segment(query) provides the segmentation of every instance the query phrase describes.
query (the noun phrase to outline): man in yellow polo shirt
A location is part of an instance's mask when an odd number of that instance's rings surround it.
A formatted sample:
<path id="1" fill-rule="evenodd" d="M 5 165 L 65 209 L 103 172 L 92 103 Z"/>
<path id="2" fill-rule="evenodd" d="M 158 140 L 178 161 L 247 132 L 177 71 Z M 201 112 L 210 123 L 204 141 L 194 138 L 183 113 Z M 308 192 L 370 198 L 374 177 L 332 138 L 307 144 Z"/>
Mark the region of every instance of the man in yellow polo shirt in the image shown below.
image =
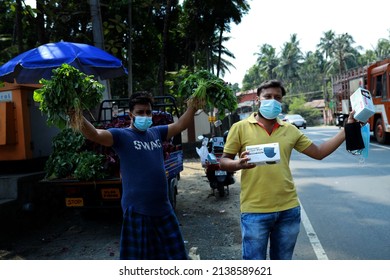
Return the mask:
<path id="1" fill-rule="evenodd" d="M 345 134 L 343 128 L 332 138 L 320 145 L 315 144 L 297 128 L 291 124 L 280 120 L 277 116 L 281 113 L 281 105 L 282 99 L 286 92 L 281 82 L 277 80 L 270 80 L 261 84 L 257 91 L 259 105 L 259 111 L 251 114 L 248 118 L 233 124 L 228 135 L 220 163 L 222 169 L 233 172 L 242 169 L 240 202 L 241 214 L 242 246 L 243 259 L 266 259 L 268 240 L 270 241 L 270 259 L 276 259 L 281 260 L 292 259 L 293 252 L 299 232 L 301 219 L 300 207 L 289 164 L 291 154 L 293 149 L 315 159 L 321 160 L 336 150 L 345 141 Z M 260 165 L 250 162 L 251 155 L 246 150 L 247 146 L 272 143 L 279 151 L 271 151 L 271 155 L 278 154 L 280 158 L 277 163 Z M 347 123 L 355 122 L 352 111 Z"/>

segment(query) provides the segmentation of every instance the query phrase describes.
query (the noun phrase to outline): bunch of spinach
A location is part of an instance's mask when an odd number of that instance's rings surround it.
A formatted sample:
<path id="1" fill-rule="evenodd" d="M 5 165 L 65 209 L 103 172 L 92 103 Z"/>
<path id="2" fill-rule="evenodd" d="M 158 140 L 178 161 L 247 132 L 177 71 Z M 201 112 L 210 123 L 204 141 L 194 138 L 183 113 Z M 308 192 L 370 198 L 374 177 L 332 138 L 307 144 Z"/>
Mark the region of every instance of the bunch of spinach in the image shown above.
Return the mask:
<path id="1" fill-rule="evenodd" d="M 76 179 L 81 180 L 89 181 L 99 179 L 103 179 L 105 176 L 103 165 L 103 161 L 105 160 L 105 155 L 95 153 L 91 151 L 82 151 L 77 159 L 77 164 L 73 174 Z"/>
<path id="2" fill-rule="evenodd" d="M 193 100 L 193 107 L 209 110 L 216 108 L 218 109 L 219 119 L 223 119 L 225 116 L 225 110 L 233 112 L 237 109 L 238 105 L 237 99 L 231 87 L 228 85 L 221 79 L 206 70 L 201 70 L 189 75 L 184 79 L 181 82 L 179 86 L 179 92 L 184 93 Z"/>
<path id="3" fill-rule="evenodd" d="M 47 121 L 48 125 L 53 125 L 63 129 L 70 126 L 75 130 L 79 130 L 83 111 L 93 108 L 101 102 L 103 96 L 104 86 L 94 79 L 92 75 L 87 75 L 72 66 L 64 63 L 62 66 L 53 70 L 53 77 L 49 80 L 41 79 L 42 88 L 35 90 L 33 97 L 35 101 L 40 103 L 40 110 L 47 115 Z M 72 118 L 68 117 L 71 111 Z"/>
<path id="4" fill-rule="evenodd" d="M 53 138 L 53 151 L 46 162 L 45 167 L 46 179 L 71 178 L 88 181 L 90 180 L 103 179 L 106 175 L 104 167 L 105 156 L 94 151 L 88 150 L 86 148 L 86 140 L 81 133 L 80 133 L 68 128 L 63 130 Z"/>

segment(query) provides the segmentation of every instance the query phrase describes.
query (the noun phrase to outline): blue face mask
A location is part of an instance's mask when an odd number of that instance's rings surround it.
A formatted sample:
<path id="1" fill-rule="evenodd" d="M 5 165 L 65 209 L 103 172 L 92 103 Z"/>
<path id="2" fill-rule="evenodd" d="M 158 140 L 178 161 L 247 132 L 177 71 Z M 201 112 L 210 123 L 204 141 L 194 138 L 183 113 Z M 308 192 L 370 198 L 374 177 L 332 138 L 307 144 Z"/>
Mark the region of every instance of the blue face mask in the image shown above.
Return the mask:
<path id="1" fill-rule="evenodd" d="M 275 119 L 282 111 L 281 103 L 274 99 L 268 99 L 264 100 L 261 100 L 259 111 L 259 112 L 264 118 L 269 119 Z"/>
<path id="2" fill-rule="evenodd" d="M 137 129 L 141 131 L 145 131 L 151 126 L 153 122 L 152 121 L 152 117 L 144 116 L 135 116 L 134 119 L 134 125 Z"/>

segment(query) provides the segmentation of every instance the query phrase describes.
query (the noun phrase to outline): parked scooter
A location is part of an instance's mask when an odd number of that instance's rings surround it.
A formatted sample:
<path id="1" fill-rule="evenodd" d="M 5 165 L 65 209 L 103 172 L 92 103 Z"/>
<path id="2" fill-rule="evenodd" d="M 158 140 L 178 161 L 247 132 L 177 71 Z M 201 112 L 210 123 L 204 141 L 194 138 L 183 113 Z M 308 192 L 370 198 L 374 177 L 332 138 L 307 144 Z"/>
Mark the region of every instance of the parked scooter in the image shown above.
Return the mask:
<path id="1" fill-rule="evenodd" d="M 223 152 L 223 148 L 227 135 L 227 130 L 224 134 L 224 137 L 219 137 L 215 136 L 210 138 L 203 136 L 205 135 L 198 136 L 198 140 L 202 140 L 202 145 L 200 148 L 196 148 L 197 152 L 201 159 L 202 167 L 204 167 L 207 178 L 214 195 L 215 195 L 215 190 L 217 190 L 219 194 L 219 198 L 229 194 L 229 185 L 234 184 L 234 173 L 221 170 L 219 162 Z"/>

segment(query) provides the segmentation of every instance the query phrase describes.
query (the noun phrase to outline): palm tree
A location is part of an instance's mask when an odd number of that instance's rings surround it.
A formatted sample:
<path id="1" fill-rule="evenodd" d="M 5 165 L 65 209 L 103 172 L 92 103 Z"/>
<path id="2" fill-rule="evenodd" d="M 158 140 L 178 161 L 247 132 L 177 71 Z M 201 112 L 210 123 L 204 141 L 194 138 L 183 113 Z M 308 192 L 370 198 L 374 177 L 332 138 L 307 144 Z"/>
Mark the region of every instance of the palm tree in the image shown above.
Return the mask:
<path id="1" fill-rule="evenodd" d="M 297 39 L 297 34 L 292 34 L 290 37 L 290 42 L 285 42 L 281 51 L 280 60 L 280 65 L 276 68 L 281 78 L 290 83 L 294 82 L 294 80 L 299 81 L 299 77 L 298 73 L 303 56 L 301 51 L 299 47 L 299 42 Z"/>
<path id="2" fill-rule="evenodd" d="M 232 67 L 235 68 L 233 64 L 229 61 L 220 56 L 220 53 L 225 56 L 229 58 L 235 59 L 235 58 L 234 54 L 227 49 L 222 43 L 220 46 L 220 42 L 218 36 L 215 36 L 213 42 L 214 43 L 210 46 L 210 50 L 208 53 L 207 69 L 213 73 L 214 75 L 214 69 L 218 69 L 219 66 L 220 76 L 224 77 L 223 76 L 225 75 L 226 71 L 230 71 L 228 67 Z M 223 37 L 221 42 L 226 42 L 231 38 L 229 37 Z"/>
<path id="3" fill-rule="evenodd" d="M 320 42 L 317 46 L 322 54 L 325 55 L 325 59 L 331 58 L 330 57 L 333 51 L 333 47 L 334 41 L 336 36 L 334 31 L 330 30 L 328 31 L 323 33 L 324 35 L 321 39 L 320 37 Z"/>
<path id="4" fill-rule="evenodd" d="M 248 12 L 250 7 L 246 0 L 212 0 L 214 1 L 209 1 L 211 6 L 213 7 L 213 13 L 212 13 L 216 20 L 216 26 L 219 33 L 219 51 L 217 65 L 217 77 L 219 77 L 221 66 L 222 47 L 223 35 L 224 31 L 230 32 L 229 24 L 233 21 L 236 24 L 240 24 L 242 16 Z"/>
<path id="5" fill-rule="evenodd" d="M 334 39 L 334 43 L 330 58 L 331 58 L 328 63 L 327 72 L 333 72 L 337 69 L 339 74 L 348 69 L 347 62 L 348 58 L 354 57 L 354 50 L 352 46 L 355 42 L 352 36 L 347 33 L 339 35 Z"/>
<path id="6" fill-rule="evenodd" d="M 206 67 L 207 60 L 207 56 L 214 39 L 215 33 L 215 19 L 212 15 L 212 5 L 207 1 L 187 0 L 183 2 L 183 12 L 178 29 L 185 42 L 185 52 L 187 55 L 185 64 L 192 68 L 197 68 L 201 69 Z"/>
<path id="7" fill-rule="evenodd" d="M 375 49 L 375 53 L 378 61 L 379 60 L 380 60 L 390 57 L 390 40 L 384 39 L 379 39 L 377 45 Z"/>
<path id="8" fill-rule="evenodd" d="M 261 75 L 264 79 L 265 80 L 272 79 L 276 78 L 276 74 L 274 70 L 278 65 L 279 64 L 279 60 L 277 56 L 276 55 L 276 49 L 270 45 L 268 44 L 263 44 L 260 48 L 260 49 L 259 53 L 255 53 L 255 55 L 258 55 L 257 62 Z"/>
<path id="9" fill-rule="evenodd" d="M 305 93 L 310 92 L 314 92 L 309 98 L 321 98 L 322 93 L 318 92 L 316 96 L 315 92 L 322 87 L 325 77 L 323 69 L 324 65 L 324 59 L 322 54 L 318 49 L 315 53 L 310 51 L 305 54 L 304 60 L 299 70 L 300 84 L 300 91 Z"/>

